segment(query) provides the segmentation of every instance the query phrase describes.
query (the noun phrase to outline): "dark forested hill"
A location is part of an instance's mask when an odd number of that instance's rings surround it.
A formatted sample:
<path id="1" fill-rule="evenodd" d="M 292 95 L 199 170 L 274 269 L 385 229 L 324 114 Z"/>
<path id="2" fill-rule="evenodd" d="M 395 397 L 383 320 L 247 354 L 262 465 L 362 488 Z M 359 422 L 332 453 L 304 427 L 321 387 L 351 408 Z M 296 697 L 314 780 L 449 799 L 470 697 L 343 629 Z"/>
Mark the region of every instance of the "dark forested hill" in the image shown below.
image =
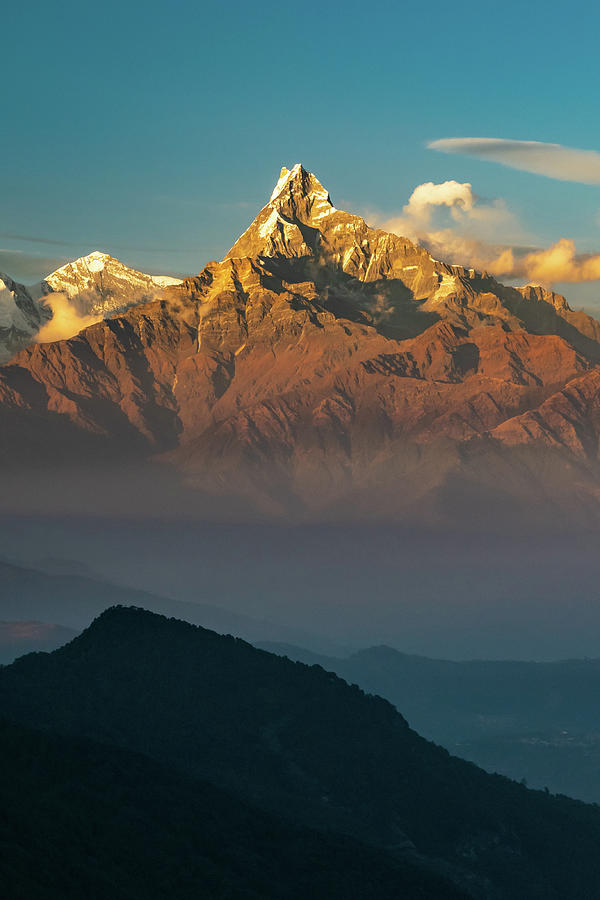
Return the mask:
<path id="1" fill-rule="evenodd" d="M 69 645 L 51 654 L 33 654 L 0 671 L 0 713 L 22 723 L 115 744 L 145 754 L 191 777 L 206 779 L 298 824 L 344 833 L 392 853 L 415 853 L 449 872 L 476 897 L 573 900 L 597 896 L 600 883 L 600 809 L 527 789 L 502 777 L 489 775 L 419 737 L 388 702 L 362 693 L 319 667 L 309 667 L 260 651 L 241 641 L 133 608 L 115 608 L 107 611 Z"/>
<path id="2" fill-rule="evenodd" d="M 138 900 L 223 898 L 229 900 L 303 900 L 308 896 L 322 898 L 406 898 L 410 900 L 458 900 L 465 895 L 446 880 L 415 864 L 402 861 L 343 837 L 327 836 L 288 825 L 210 785 L 176 774 L 140 755 L 93 742 L 33 731 L 7 722 L 0 722 L 0 883 L 6 900 L 79 900 L 86 895 L 97 900 Z"/>

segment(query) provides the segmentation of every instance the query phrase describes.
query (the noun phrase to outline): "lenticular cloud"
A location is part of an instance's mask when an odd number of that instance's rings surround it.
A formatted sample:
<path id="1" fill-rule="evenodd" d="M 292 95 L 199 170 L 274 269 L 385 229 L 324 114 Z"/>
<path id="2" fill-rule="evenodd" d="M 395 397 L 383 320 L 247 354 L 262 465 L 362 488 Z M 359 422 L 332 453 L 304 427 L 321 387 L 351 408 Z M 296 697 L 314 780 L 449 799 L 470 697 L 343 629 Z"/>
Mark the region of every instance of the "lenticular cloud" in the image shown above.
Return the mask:
<path id="1" fill-rule="evenodd" d="M 560 180 L 578 182 L 588 184 L 600 184 L 600 152 L 566 147 L 559 144 L 530 141 L 466 137 L 468 138 L 446 138 L 430 142 L 427 146 L 432 149 L 447 153 L 461 154 L 499 163 L 503 165 Z"/>

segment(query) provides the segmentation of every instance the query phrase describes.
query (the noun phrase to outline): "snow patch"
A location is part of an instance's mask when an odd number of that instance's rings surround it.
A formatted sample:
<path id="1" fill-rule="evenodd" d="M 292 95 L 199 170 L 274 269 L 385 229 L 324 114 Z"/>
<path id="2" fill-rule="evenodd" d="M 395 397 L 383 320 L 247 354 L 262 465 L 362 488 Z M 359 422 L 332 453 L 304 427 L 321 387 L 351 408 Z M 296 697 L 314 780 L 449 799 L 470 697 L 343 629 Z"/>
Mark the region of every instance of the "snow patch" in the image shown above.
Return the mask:
<path id="1" fill-rule="evenodd" d="M 311 209 L 311 219 L 315 220 L 319 220 L 337 211 L 335 207 L 331 203 L 328 193 L 324 190 L 315 192 L 315 200 Z"/>
<path id="2" fill-rule="evenodd" d="M 277 209 L 273 208 L 266 220 L 258 229 L 258 233 L 260 237 L 265 238 L 269 236 L 275 228 L 280 218 Z"/>
<path id="3" fill-rule="evenodd" d="M 432 298 L 435 300 L 441 300 L 453 293 L 459 288 L 459 280 L 457 276 L 445 274 L 441 276 L 441 280 Z"/>
<path id="4" fill-rule="evenodd" d="M 91 272 L 98 272 L 104 270 L 106 263 L 109 258 L 109 256 L 98 251 L 89 254 L 85 261 L 87 262 L 87 266 Z"/>
<path id="5" fill-rule="evenodd" d="M 301 167 L 301 163 L 296 163 L 290 171 L 286 167 L 282 167 L 280 176 L 271 195 L 269 202 L 273 202 L 282 191 L 285 186 L 299 171 Z"/>
<path id="6" fill-rule="evenodd" d="M 163 275 L 157 275 L 155 276 L 150 276 L 153 282 L 158 285 L 163 287 L 181 284 L 183 279 L 176 278 L 171 276 Z"/>

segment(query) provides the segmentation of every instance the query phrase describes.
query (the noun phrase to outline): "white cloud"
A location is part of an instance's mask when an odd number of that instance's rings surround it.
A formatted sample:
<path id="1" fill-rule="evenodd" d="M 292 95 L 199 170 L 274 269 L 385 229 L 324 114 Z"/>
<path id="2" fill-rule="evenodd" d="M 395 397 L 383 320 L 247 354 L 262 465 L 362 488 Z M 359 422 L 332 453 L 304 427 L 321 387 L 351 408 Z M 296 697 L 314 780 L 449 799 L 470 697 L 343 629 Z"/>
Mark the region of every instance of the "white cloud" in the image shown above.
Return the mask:
<path id="1" fill-rule="evenodd" d="M 465 137 L 467 138 L 447 138 L 433 141 L 427 144 L 428 148 L 451 154 L 459 154 L 499 163 L 506 166 L 560 180 L 578 182 L 586 184 L 600 184 L 600 152 L 571 148 L 558 144 L 533 141 L 526 141 L 489 138 Z"/>
<path id="2" fill-rule="evenodd" d="M 475 200 L 470 183 L 462 183 L 452 180 L 437 184 L 430 182 L 420 184 L 412 193 L 404 210 L 407 216 L 428 220 L 434 207 L 441 206 L 447 206 L 451 211 L 460 209 L 469 211 L 473 207 Z"/>
<path id="3" fill-rule="evenodd" d="M 454 234 L 465 236 L 476 231 L 478 239 L 499 241 L 504 240 L 528 241 L 532 237 L 525 233 L 517 218 L 502 200 L 485 201 L 474 193 L 471 184 L 454 181 L 447 181 L 439 184 L 427 182 L 416 187 L 400 215 L 388 220 L 385 224 L 391 231 L 400 231 L 407 237 L 418 239 L 426 233 L 451 228 Z"/>
<path id="4" fill-rule="evenodd" d="M 531 243 L 531 235 L 526 234 L 518 220 L 502 200 L 484 201 L 474 193 L 471 184 L 448 181 L 440 184 L 429 182 L 416 186 L 400 215 L 384 220 L 375 216 L 378 226 L 402 235 L 440 251 L 440 256 L 452 262 L 460 262 L 472 266 L 474 253 L 478 260 L 482 258 L 481 248 L 490 244 L 496 249 L 498 244 Z"/>

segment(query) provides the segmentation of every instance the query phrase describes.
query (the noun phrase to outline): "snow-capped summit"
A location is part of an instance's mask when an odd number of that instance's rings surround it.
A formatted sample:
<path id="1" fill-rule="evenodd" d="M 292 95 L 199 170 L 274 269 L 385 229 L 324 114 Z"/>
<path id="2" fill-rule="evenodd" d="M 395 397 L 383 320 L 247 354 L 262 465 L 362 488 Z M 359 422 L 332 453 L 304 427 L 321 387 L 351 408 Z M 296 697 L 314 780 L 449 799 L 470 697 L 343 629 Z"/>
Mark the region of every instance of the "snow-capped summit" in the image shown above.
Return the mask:
<path id="1" fill-rule="evenodd" d="M 109 315 L 140 303 L 149 301 L 158 297 L 166 285 L 180 283 L 180 280 L 166 276 L 154 276 L 139 272 L 125 265 L 108 254 L 100 251 L 95 251 L 61 267 L 46 277 L 40 286 L 40 295 L 45 295 L 51 292 L 62 292 L 77 305 L 78 313 L 88 315 Z"/>
<path id="2" fill-rule="evenodd" d="M 296 163 L 289 171 L 284 165 L 281 169 L 279 178 L 271 195 L 270 200 L 271 203 L 277 198 L 287 183 L 300 173 L 302 166 L 300 163 Z"/>
<path id="3" fill-rule="evenodd" d="M 290 169 L 283 167 L 269 201 L 249 227 L 236 242 L 228 254 L 230 258 L 258 255 L 271 256 L 281 253 L 300 256 L 310 253 L 311 228 L 315 233 L 311 236 L 316 239 L 316 232 L 331 215 L 337 212 L 331 201 L 329 193 L 315 176 L 298 163 Z M 309 227 L 303 230 L 302 225 Z"/>
<path id="4" fill-rule="evenodd" d="M 53 299 L 50 295 L 62 295 L 61 308 L 63 314 L 67 303 L 70 332 L 63 333 L 57 326 L 49 340 L 68 337 L 95 320 L 107 318 L 138 304 L 160 298 L 165 287 L 181 283 L 180 279 L 164 275 L 155 276 L 142 273 L 128 267 L 108 254 L 100 251 L 93 252 L 64 265 L 50 274 L 42 281 L 30 288 L 16 282 L 0 272 L 0 364 L 6 363 L 19 351 L 36 341 L 41 329 L 51 321 L 55 322 L 58 297 Z"/>

